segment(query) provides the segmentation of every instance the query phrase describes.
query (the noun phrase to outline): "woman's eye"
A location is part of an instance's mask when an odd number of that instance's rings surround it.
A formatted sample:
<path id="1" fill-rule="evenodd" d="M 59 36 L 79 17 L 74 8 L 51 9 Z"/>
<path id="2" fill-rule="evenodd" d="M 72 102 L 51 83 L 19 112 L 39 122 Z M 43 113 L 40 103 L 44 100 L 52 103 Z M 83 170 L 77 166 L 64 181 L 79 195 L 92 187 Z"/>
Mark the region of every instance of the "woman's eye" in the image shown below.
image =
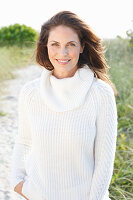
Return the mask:
<path id="1" fill-rule="evenodd" d="M 53 44 L 50 45 L 52 46 L 58 46 L 58 44 L 57 43 L 53 43 Z"/>
<path id="2" fill-rule="evenodd" d="M 75 46 L 75 44 L 73 43 L 68 44 L 71 46 Z"/>

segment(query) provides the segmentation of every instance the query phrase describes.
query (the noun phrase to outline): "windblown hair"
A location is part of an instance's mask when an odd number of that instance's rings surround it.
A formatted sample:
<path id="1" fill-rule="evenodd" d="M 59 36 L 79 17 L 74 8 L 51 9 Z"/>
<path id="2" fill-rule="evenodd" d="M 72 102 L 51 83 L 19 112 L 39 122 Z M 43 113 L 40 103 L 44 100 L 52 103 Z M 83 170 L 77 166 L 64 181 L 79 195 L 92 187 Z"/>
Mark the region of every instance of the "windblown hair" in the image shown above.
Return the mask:
<path id="1" fill-rule="evenodd" d="M 54 68 L 49 59 L 48 55 L 47 44 L 50 31 L 54 28 L 60 25 L 63 25 L 73 29 L 78 35 L 81 45 L 82 46 L 84 46 L 83 54 L 82 52 L 79 56 L 79 59 L 77 64 L 78 68 L 82 68 L 84 65 L 88 65 L 94 73 L 95 77 L 100 79 L 110 84 L 116 97 L 118 94 L 114 84 L 111 81 L 108 73 L 108 69 L 111 68 L 107 65 L 106 60 L 104 54 L 104 49 L 102 45 L 101 39 L 93 32 L 89 25 L 88 25 L 77 16 L 76 14 L 69 11 L 62 11 L 56 14 L 42 25 L 40 34 L 37 42 L 36 49 L 36 62 L 50 71 L 54 69 Z"/>

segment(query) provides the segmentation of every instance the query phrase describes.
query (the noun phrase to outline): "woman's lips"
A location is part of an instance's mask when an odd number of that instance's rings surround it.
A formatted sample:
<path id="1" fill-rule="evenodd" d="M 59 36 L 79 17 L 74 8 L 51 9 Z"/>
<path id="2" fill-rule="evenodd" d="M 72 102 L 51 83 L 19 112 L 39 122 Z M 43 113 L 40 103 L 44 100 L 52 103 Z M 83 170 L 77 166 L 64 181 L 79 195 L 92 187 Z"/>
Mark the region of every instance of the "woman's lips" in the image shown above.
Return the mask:
<path id="1" fill-rule="evenodd" d="M 64 65 L 69 63 L 70 59 L 56 59 L 56 61 L 60 64 Z"/>

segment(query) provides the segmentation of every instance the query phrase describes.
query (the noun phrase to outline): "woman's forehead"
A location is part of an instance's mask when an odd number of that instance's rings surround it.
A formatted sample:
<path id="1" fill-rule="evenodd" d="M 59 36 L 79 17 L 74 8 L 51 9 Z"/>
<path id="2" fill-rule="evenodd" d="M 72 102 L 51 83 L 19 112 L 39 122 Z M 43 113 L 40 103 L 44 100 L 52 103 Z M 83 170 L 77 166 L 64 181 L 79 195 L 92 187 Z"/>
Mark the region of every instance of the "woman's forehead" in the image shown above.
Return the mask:
<path id="1" fill-rule="evenodd" d="M 60 25 L 60 26 L 55 27 L 52 29 L 51 30 L 49 33 L 49 35 L 48 40 L 50 41 L 54 40 L 55 41 L 63 41 L 61 40 L 65 41 L 63 40 L 72 41 L 77 41 L 75 42 L 79 41 L 79 39 L 78 35 L 72 28 L 65 26 Z"/>

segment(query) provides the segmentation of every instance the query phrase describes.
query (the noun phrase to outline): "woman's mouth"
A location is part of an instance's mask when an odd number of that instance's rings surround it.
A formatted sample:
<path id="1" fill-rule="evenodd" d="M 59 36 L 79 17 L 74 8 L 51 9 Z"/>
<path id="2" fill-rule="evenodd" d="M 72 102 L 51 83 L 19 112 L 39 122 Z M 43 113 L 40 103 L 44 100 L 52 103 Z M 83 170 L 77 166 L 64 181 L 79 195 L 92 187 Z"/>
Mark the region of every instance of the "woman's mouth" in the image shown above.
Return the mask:
<path id="1" fill-rule="evenodd" d="M 69 63 L 70 59 L 56 59 L 56 61 L 60 64 L 64 65 Z"/>

